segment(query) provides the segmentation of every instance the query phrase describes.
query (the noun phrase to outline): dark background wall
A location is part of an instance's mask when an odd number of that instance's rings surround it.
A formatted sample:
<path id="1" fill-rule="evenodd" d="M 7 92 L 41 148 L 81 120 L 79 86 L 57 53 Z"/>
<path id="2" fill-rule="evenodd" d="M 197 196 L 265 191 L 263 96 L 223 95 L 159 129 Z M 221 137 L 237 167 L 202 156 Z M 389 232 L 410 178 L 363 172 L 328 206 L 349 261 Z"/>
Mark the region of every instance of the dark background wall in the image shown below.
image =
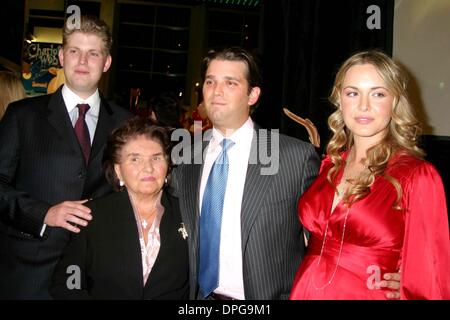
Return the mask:
<path id="1" fill-rule="evenodd" d="M 10 67 L 10 62 L 20 66 L 21 61 L 22 45 L 24 34 L 24 22 L 25 2 L 22 0 L 6 0 L 2 2 L 0 12 L 0 30 L 2 30 L 2 42 L 0 45 L 0 59 L 2 59 L 2 63 L 0 63 L 0 69 L 2 69 L 1 65 Z"/>
<path id="2" fill-rule="evenodd" d="M 282 106 L 286 106 L 292 111 L 302 117 L 311 119 L 317 126 L 322 140 L 321 146 L 325 146 L 329 135 L 326 121 L 333 108 L 327 101 L 335 74 L 340 64 L 354 52 L 364 49 L 378 48 L 392 55 L 393 14 L 394 0 L 350 0 L 342 1 L 308 0 L 300 1 L 290 0 L 264 1 L 262 17 L 262 47 L 264 79 L 263 94 L 260 107 L 255 114 L 255 118 L 263 127 L 280 128 L 281 132 L 308 141 L 306 130 L 282 114 Z M 367 19 L 372 15 L 367 13 L 367 8 L 371 5 L 376 5 L 380 8 L 381 28 L 370 30 L 367 26 Z"/>

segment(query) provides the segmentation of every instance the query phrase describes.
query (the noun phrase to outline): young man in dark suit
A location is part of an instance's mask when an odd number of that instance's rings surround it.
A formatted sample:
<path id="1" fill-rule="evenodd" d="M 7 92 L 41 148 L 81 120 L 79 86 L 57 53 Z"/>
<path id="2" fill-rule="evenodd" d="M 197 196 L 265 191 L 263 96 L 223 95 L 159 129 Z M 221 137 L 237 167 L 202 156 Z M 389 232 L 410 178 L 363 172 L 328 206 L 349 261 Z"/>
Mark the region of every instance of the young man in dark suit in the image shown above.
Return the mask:
<path id="1" fill-rule="evenodd" d="M 71 232 L 78 232 L 91 221 L 90 209 L 82 205 L 86 200 L 112 192 L 105 180 L 101 165 L 104 147 L 108 134 L 131 115 L 128 111 L 109 103 L 99 95 L 98 86 L 102 74 L 108 70 L 111 64 L 110 52 L 112 40 L 108 25 L 94 17 L 81 16 L 79 27 L 72 25 L 67 21 L 63 33 L 63 46 L 59 53 L 60 62 L 64 69 L 65 84 L 53 94 L 27 99 L 11 104 L 0 125 L 0 299 L 44 299 L 51 298 L 48 291 L 52 272 L 61 252 L 68 240 Z"/>
<path id="2" fill-rule="evenodd" d="M 296 270 L 304 252 L 302 229 L 297 217 L 297 200 L 316 176 L 319 165 L 319 159 L 312 145 L 290 137 L 260 130 L 250 117 L 250 111 L 260 96 L 260 75 L 253 57 L 241 48 L 229 48 L 222 51 L 211 51 L 204 61 L 204 74 L 203 95 L 208 116 L 213 124 L 212 137 L 205 152 L 204 164 L 181 164 L 174 173 L 180 194 L 180 206 L 187 229 L 190 248 L 191 298 L 212 299 L 284 299 L 288 298 Z M 219 190 L 209 181 L 216 166 L 216 159 L 222 157 L 224 148 L 227 153 L 227 168 L 226 183 Z M 218 224 L 211 216 L 218 206 L 222 210 Z M 270 164 L 261 158 L 261 151 L 266 155 L 270 155 Z M 219 193 L 223 195 L 222 203 L 218 204 L 215 199 Z M 222 146 L 226 138 L 228 147 Z M 212 249 L 210 243 L 216 244 Z"/>

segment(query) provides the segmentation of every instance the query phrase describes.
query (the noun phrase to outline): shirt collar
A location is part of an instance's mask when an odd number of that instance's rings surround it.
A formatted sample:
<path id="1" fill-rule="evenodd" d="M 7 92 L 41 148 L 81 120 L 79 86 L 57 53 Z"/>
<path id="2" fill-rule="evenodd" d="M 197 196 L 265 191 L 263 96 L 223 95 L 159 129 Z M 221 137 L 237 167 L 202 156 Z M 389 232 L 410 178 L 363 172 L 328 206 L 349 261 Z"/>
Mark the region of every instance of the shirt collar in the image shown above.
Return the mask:
<path id="1" fill-rule="evenodd" d="M 251 131 L 253 135 L 254 124 L 250 116 L 248 118 L 240 128 L 233 132 L 233 134 L 226 138 L 232 140 L 235 144 L 239 141 L 241 141 L 247 137 L 249 133 L 249 131 Z M 213 128 L 212 133 L 211 143 L 214 147 L 218 145 L 225 138 L 220 131 L 215 128 Z"/>
<path id="2" fill-rule="evenodd" d="M 72 112 L 77 105 L 82 103 L 89 104 L 90 108 L 88 112 L 94 115 L 98 115 L 100 107 L 100 97 L 98 89 L 90 96 L 86 99 L 81 98 L 75 93 L 65 84 L 62 89 L 62 93 L 63 97 L 68 113 Z"/>

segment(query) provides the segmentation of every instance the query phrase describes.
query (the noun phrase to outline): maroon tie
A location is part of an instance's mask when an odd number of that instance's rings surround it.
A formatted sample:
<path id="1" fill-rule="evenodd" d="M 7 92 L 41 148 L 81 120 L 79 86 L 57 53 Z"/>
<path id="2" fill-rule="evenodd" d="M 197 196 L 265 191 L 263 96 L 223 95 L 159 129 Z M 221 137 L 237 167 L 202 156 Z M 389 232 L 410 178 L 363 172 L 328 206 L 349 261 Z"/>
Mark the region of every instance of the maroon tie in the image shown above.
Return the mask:
<path id="1" fill-rule="evenodd" d="M 89 110 L 90 106 L 87 104 L 77 104 L 79 115 L 74 127 L 75 131 L 77 137 L 87 164 L 89 159 L 90 151 L 91 147 L 89 131 L 87 125 L 85 121 L 85 113 Z"/>

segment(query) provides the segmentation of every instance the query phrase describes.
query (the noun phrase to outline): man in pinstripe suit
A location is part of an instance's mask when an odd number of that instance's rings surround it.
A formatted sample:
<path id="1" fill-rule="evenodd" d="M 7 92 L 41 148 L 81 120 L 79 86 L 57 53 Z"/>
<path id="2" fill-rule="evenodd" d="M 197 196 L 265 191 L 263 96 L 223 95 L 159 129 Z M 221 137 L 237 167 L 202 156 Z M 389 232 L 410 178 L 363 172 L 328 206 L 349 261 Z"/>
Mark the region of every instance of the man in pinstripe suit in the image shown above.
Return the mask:
<path id="1" fill-rule="evenodd" d="M 284 135 L 268 134 L 257 127 L 250 118 L 250 108 L 257 103 L 260 93 L 260 75 L 254 59 L 248 52 L 240 48 L 230 48 L 220 51 L 210 51 L 204 61 L 204 77 L 203 94 L 208 116 L 214 127 L 206 150 L 203 164 L 181 164 L 173 174 L 178 187 L 181 211 L 188 235 L 190 256 L 190 272 L 191 298 L 222 299 L 288 299 L 295 273 L 304 253 L 304 244 L 301 225 L 297 216 L 297 203 L 300 196 L 316 176 L 319 166 L 319 159 L 312 145 Z M 199 288 L 198 282 L 199 264 L 199 224 L 204 191 L 212 166 L 221 149 L 220 143 L 225 137 L 235 143 L 228 149 L 229 167 L 225 192 L 220 234 L 219 273 L 217 287 L 207 296 Z M 261 150 L 271 149 L 271 167 L 268 171 L 268 163 L 260 158 Z"/>
<path id="2" fill-rule="evenodd" d="M 66 83 L 53 94 L 18 101 L 10 106 L 0 124 L 0 299 L 49 299 L 50 279 L 55 265 L 72 232 L 77 232 L 91 220 L 90 209 L 83 205 L 85 200 L 112 192 L 104 177 L 101 165 L 104 147 L 108 134 L 132 115 L 125 110 L 104 100 L 99 94 L 98 83 L 103 73 L 107 71 L 111 63 L 110 51 L 112 39 L 108 27 L 104 22 L 92 17 L 81 17 L 81 26 L 75 29 L 66 26 L 63 37 L 63 47 L 58 54 L 65 73 Z M 86 141 L 90 153 L 86 153 L 73 128 L 79 120 L 78 104 L 88 104 L 89 108 L 84 116 Z"/>

